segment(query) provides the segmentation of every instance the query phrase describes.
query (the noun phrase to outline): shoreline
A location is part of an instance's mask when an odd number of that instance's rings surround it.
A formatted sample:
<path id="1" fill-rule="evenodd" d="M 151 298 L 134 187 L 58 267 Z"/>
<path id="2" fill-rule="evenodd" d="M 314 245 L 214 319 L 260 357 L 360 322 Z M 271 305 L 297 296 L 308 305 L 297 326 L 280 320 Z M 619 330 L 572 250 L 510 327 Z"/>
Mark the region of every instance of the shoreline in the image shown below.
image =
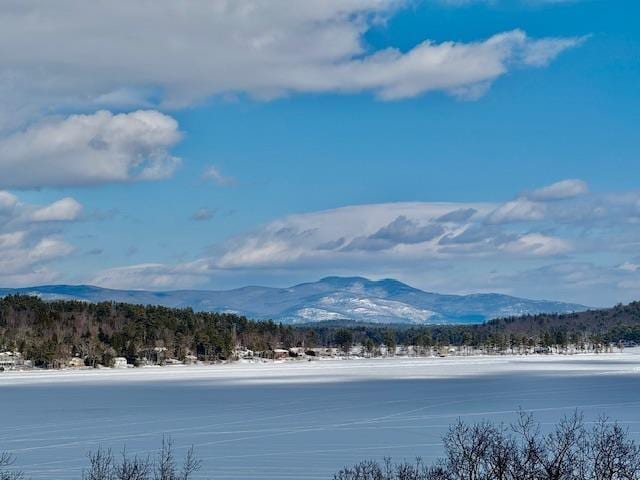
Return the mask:
<path id="1" fill-rule="evenodd" d="M 515 368 L 524 372 L 565 373 L 578 374 L 588 372 L 599 373 L 608 372 L 615 366 L 615 370 L 628 373 L 640 373 L 640 347 L 610 353 L 550 354 L 465 355 L 442 357 L 387 357 L 365 358 L 336 358 L 316 359 L 311 361 L 297 360 L 254 362 L 243 361 L 209 364 L 152 366 L 124 368 L 88 368 L 38 369 L 0 372 L 0 387 L 21 384 L 62 383 L 82 381 L 97 383 L 112 381 L 132 382 L 163 381 L 205 381 L 267 383 L 289 383 L 323 381 L 323 372 L 333 372 L 338 376 L 337 381 L 364 378 L 385 378 L 389 379 L 418 378 L 437 378 L 475 375 L 498 374 Z M 405 367 L 425 367 L 417 372 L 402 372 Z"/>

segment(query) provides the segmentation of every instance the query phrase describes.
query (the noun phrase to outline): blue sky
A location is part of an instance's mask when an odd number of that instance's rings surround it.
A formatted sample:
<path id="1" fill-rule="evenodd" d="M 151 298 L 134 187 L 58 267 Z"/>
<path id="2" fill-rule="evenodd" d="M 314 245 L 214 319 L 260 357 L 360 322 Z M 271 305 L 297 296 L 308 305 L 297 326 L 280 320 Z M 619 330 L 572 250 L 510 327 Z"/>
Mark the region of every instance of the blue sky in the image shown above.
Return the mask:
<path id="1" fill-rule="evenodd" d="M 640 190 L 638 184 L 640 105 L 640 34 L 634 22 L 640 12 L 637 2 L 588 0 L 388 1 L 265 2 L 244 0 L 229 6 L 222 2 L 176 5 L 166 1 L 133 5 L 98 2 L 73 9 L 73 3 L 7 2 L 0 7 L 0 257 L 0 285 L 11 286 L 51 283 L 92 283 L 115 288 L 230 288 L 247 284 L 286 285 L 331 274 L 397 278 L 424 289 L 455 293 L 496 291 L 531 297 L 575 301 L 596 306 L 637 299 L 640 288 Z M 438 220 L 453 211 L 456 221 Z"/>

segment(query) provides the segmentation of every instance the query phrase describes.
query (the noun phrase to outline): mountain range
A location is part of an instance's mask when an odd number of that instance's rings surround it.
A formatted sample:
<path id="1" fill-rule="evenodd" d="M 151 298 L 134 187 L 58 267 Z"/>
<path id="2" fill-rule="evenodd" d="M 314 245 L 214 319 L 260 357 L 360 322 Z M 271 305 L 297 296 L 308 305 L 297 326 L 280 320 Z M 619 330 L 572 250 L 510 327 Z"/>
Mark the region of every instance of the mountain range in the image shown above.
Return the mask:
<path id="1" fill-rule="evenodd" d="M 542 300 L 532 300 L 494 293 L 463 295 L 448 295 L 423 291 L 393 279 L 374 281 L 360 277 L 326 277 L 317 282 L 300 284 L 287 288 L 253 286 L 221 291 L 193 290 L 159 291 L 129 290 L 116 290 L 87 285 L 52 285 L 21 288 L 0 288 L 0 296 L 19 293 L 39 296 L 46 300 L 68 299 L 92 302 L 111 301 L 141 304 L 152 304 L 182 308 L 189 307 L 197 311 L 210 311 L 236 313 L 257 320 L 271 320 L 293 324 L 308 323 L 331 320 L 346 320 L 371 323 L 437 324 L 452 323 L 480 323 L 491 318 L 540 313 L 563 313 L 587 310 L 586 306 L 575 304 Z"/>

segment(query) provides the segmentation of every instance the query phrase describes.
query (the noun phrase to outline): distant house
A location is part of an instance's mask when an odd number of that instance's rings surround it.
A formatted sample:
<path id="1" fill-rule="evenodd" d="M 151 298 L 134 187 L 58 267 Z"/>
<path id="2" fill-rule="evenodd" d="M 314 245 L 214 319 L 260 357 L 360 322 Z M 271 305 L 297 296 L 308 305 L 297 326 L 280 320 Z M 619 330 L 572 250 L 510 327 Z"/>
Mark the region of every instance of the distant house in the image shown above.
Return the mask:
<path id="1" fill-rule="evenodd" d="M 275 359 L 283 359 L 289 357 L 289 351 L 284 349 L 273 349 L 273 354 Z"/>
<path id="2" fill-rule="evenodd" d="M 73 357 L 67 361 L 67 366 L 73 368 L 78 368 L 85 367 L 85 360 L 79 357 Z"/>
<path id="3" fill-rule="evenodd" d="M 321 357 L 332 357 L 337 355 L 340 353 L 339 349 L 335 348 L 325 348 L 319 347 L 321 348 L 315 348 L 311 349 L 307 352 L 307 355 L 309 355 Z M 308 353 L 309 352 L 313 352 L 313 354 Z"/>
<path id="4" fill-rule="evenodd" d="M 154 347 L 142 350 L 141 353 L 146 360 L 146 362 L 141 361 L 138 363 L 145 364 L 152 364 L 160 365 L 164 364 L 167 356 L 167 347 Z"/>
<path id="5" fill-rule="evenodd" d="M 364 348 L 361 346 L 363 345 L 354 345 L 350 347 L 349 351 L 349 355 L 358 356 L 360 356 L 364 354 Z"/>
<path id="6" fill-rule="evenodd" d="M 196 364 L 198 360 L 196 356 L 192 355 L 186 355 L 184 361 L 184 363 L 188 365 L 195 364 Z"/>
<path id="7" fill-rule="evenodd" d="M 8 351 L 4 352 L 0 352 L 0 367 L 6 370 L 13 369 L 20 367 L 24 364 L 22 356 L 19 352 L 13 352 Z"/>
<path id="8" fill-rule="evenodd" d="M 125 357 L 115 357 L 113 363 L 113 368 L 127 368 L 127 361 Z"/>
<path id="9" fill-rule="evenodd" d="M 238 345 L 234 351 L 234 354 L 237 358 L 242 359 L 246 359 L 253 358 L 255 354 L 255 352 L 249 349 L 239 346 Z"/>

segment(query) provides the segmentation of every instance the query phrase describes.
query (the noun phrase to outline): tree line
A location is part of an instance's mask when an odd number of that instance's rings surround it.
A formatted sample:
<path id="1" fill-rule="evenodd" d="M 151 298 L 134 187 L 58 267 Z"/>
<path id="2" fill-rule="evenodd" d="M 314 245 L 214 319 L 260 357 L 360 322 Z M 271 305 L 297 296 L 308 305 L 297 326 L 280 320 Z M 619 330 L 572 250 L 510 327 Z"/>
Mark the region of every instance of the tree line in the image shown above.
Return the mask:
<path id="1" fill-rule="evenodd" d="M 11 295 L 0 299 L 0 349 L 20 352 L 37 366 L 54 367 L 63 359 L 80 356 L 87 365 L 109 365 L 115 356 L 125 357 L 131 363 L 135 363 L 156 348 L 165 348 L 168 356 L 179 360 L 190 354 L 205 362 L 231 359 L 237 346 L 260 352 L 280 348 L 303 347 L 308 348 L 334 346 L 346 351 L 353 344 L 362 345 L 366 351 L 374 351 L 384 344 L 391 353 L 397 345 L 412 345 L 424 348 L 444 346 L 466 346 L 501 351 L 526 347 L 564 347 L 571 345 L 584 348 L 624 341 L 640 343 L 640 301 L 607 309 L 559 315 L 528 315 L 497 319 L 478 325 L 430 325 L 426 326 L 361 324 L 345 322 L 327 322 L 305 325 L 285 325 L 271 321 L 253 321 L 241 316 L 225 313 L 195 312 L 191 308 L 180 309 L 157 306 L 110 302 L 90 303 L 75 301 L 45 301 L 35 296 Z"/>
<path id="2" fill-rule="evenodd" d="M 168 357 L 182 359 L 188 354 L 192 354 L 205 361 L 217 361 L 231 358 L 236 345 L 240 344 L 255 350 L 267 350 L 283 345 L 288 347 L 305 341 L 301 336 L 307 334 L 291 327 L 271 322 L 256 322 L 237 315 L 221 313 L 195 312 L 191 309 L 182 309 L 111 302 L 90 303 L 75 301 L 44 301 L 34 296 L 12 295 L 0 299 L 0 349 L 18 351 L 33 361 L 35 366 L 54 367 L 58 361 L 72 357 L 84 358 L 87 365 L 110 365 L 113 358 L 117 356 L 126 357 L 129 363 L 134 363 L 157 347 L 166 348 Z"/>

